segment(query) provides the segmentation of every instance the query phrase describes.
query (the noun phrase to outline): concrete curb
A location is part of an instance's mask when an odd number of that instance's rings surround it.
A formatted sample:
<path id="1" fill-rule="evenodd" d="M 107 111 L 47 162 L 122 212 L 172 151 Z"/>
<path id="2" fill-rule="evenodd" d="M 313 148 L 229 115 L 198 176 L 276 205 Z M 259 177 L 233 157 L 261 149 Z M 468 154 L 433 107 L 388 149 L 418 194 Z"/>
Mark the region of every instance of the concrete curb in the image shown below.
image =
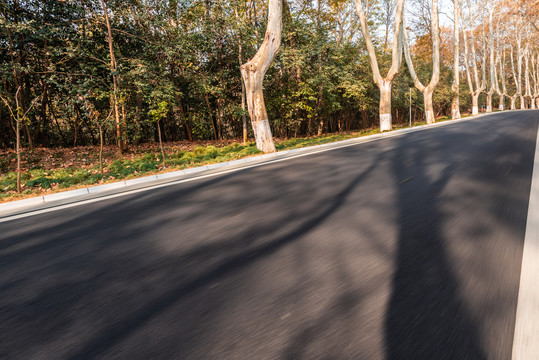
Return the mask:
<path id="1" fill-rule="evenodd" d="M 125 181 L 121 181 L 121 182 L 110 183 L 108 184 L 100 185 L 89 187 L 87 189 L 90 194 L 102 192 L 120 188 L 125 187 Z"/>
<path id="2" fill-rule="evenodd" d="M 287 150 L 268 154 L 264 154 L 230 161 L 202 166 L 166 173 L 132 179 L 101 185 L 92 186 L 85 188 L 9 202 L 0 204 L 0 212 L 4 213 L 8 211 L 27 209 L 33 207 L 62 200 L 75 198 L 93 194 L 98 194 L 126 188 L 136 185 L 150 185 L 151 183 L 163 180 L 178 180 L 183 177 L 218 169 L 274 160 L 298 153 L 305 153 L 314 152 L 328 148 L 337 148 L 400 135 L 405 133 L 418 131 L 475 119 L 488 115 L 497 113 L 491 113 L 489 114 L 481 114 L 456 120 L 450 120 L 428 125 L 421 125 L 409 128 L 398 129 L 392 131 L 317 145 Z"/>
<path id="3" fill-rule="evenodd" d="M 158 179 L 157 175 L 154 175 L 150 176 L 138 178 L 127 180 L 124 181 L 125 185 L 126 186 L 138 184 L 145 183 L 157 180 Z"/>
<path id="4" fill-rule="evenodd" d="M 63 192 L 45 195 L 43 197 L 43 203 L 45 203 L 53 201 L 62 200 L 73 197 L 79 196 L 86 195 L 90 192 L 88 188 L 82 188 L 84 189 L 79 189 Z"/>
<path id="5" fill-rule="evenodd" d="M 40 197 L 36 197 L 15 201 L 9 202 L 1 204 L 0 205 L 0 210 L 14 210 L 20 208 L 38 205 L 40 205 L 44 203 L 44 197 L 42 196 L 38 196 Z"/>

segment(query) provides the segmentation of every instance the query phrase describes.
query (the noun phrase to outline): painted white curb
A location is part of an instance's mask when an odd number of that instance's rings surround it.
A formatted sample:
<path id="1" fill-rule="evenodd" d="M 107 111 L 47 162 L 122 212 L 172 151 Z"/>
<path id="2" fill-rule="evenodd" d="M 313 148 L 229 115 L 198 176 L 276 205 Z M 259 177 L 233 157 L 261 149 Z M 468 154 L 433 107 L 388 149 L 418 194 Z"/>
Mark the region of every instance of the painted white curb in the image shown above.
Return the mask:
<path id="1" fill-rule="evenodd" d="M 162 179 L 168 179 L 178 177 L 184 175 L 184 171 L 182 170 L 178 171 L 170 172 L 167 173 L 159 174 L 156 175 L 157 179 L 161 180 Z"/>
<path id="2" fill-rule="evenodd" d="M 144 183 L 154 181 L 158 179 L 159 178 L 155 175 L 151 176 L 149 176 L 138 178 L 131 179 L 129 180 L 125 180 L 125 186 L 127 186 Z"/>
<path id="3" fill-rule="evenodd" d="M 20 200 L 14 201 L 6 203 L 0 204 L 0 209 L 3 210 L 15 210 L 21 208 L 33 206 L 43 204 L 44 200 L 43 196 L 38 196 L 40 197 L 36 197 Z"/>
<path id="4" fill-rule="evenodd" d="M 116 189 L 120 188 L 125 187 L 125 181 L 120 181 L 122 182 L 118 182 L 106 184 L 102 185 L 94 186 L 87 188 L 90 194 L 105 191 Z"/>
<path id="5" fill-rule="evenodd" d="M 79 196 L 86 195 L 89 193 L 87 188 L 82 188 L 84 189 L 79 189 L 57 193 L 45 195 L 43 197 L 43 201 L 44 203 L 52 201 L 62 200 L 67 198 Z"/>

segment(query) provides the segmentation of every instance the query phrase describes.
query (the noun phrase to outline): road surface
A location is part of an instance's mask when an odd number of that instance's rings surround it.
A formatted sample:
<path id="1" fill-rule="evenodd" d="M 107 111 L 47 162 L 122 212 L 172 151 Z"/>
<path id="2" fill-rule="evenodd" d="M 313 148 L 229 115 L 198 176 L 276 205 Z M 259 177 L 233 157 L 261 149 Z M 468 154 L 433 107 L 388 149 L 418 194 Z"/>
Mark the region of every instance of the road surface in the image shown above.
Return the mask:
<path id="1" fill-rule="evenodd" d="M 141 192 L 0 223 L 0 358 L 12 359 L 507 359 L 511 357 L 525 230 L 539 118 L 539 111 L 513 111 L 315 154 L 222 175 Z"/>

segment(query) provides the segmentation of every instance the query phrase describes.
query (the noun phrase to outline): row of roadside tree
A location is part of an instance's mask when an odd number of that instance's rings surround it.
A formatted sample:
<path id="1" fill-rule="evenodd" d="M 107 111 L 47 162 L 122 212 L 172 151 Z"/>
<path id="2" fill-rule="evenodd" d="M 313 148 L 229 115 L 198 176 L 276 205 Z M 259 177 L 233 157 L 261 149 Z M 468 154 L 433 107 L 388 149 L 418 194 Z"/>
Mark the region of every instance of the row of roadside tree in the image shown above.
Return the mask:
<path id="1" fill-rule="evenodd" d="M 435 117 L 446 114 L 458 119 L 461 111 L 477 113 L 481 105 L 491 112 L 495 103 L 498 108 L 535 108 L 539 103 L 539 56 L 537 44 L 536 5 L 523 0 L 507 6 L 502 2 L 454 2 L 452 14 L 442 13 L 437 0 L 314 1 L 252 0 L 99 0 L 38 1 L 5 0 L 0 6 L 0 71 L 2 76 L 0 114 L 0 148 L 27 146 L 70 146 L 105 143 L 116 143 L 120 152 L 141 141 L 243 138 L 254 136 L 260 149 L 266 152 L 274 151 L 272 136 L 291 137 L 378 127 L 383 131 L 408 120 L 410 105 L 415 120 L 433 122 Z"/>

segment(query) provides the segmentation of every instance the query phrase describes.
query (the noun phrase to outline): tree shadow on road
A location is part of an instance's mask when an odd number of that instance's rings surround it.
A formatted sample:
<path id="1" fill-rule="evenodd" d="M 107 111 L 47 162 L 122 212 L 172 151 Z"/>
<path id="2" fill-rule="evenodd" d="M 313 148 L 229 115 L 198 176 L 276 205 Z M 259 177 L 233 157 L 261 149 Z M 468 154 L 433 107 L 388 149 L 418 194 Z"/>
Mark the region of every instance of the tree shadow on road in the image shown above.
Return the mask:
<path id="1" fill-rule="evenodd" d="M 157 196 L 141 211 L 140 207 L 141 197 L 126 198 L 121 204 L 113 202 L 114 208 L 104 208 L 73 217 L 66 223 L 60 221 L 37 239 L 29 240 L 25 238 L 4 240 L 1 264 L 4 269 L 21 268 L 26 274 L 4 287 L 4 295 L 23 286 L 35 287 L 37 283 L 43 291 L 33 296 L 23 297 L 3 307 L 4 313 L 12 316 L 3 326 L 12 326 L 12 334 L 4 345 L 8 352 L 24 342 L 37 348 L 44 345 L 43 354 L 47 353 L 47 346 L 59 340 L 71 326 L 76 329 L 75 318 L 92 308 L 100 308 L 99 314 L 86 314 L 92 322 L 86 322 L 87 329 L 71 330 L 86 335 L 78 335 L 79 346 L 71 345 L 68 358 L 85 359 L 100 358 L 113 351 L 132 335 L 197 291 L 210 288 L 214 284 L 242 271 L 296 241 L 324 224 L 346 200 L 348 196 L 368 174 L 376 168 L 379 157 L 358 171 L 350 171 L 355 176 L 345 183 L 335 184 L 329 198 L 314 199 L 308 204 L 290 204 L 291 207 L 305 212 L 302 217 L 291 218 L 285 213 L 277 215 L 272 222 L 253 222 L 232 234 L 224 234 L 220 239 L 165 256 L 151 241 L 157 229 L 179 220 L 167 213 L 167 207 L 181 201 L 196 201 L 189 195 L 208 187 L 199 185 L 181 190 L 181 196 L 170 189 Z M 207 322 L 184 322 L 180 317 L 172 326 L 161 328 L 162 336 L 167 337 L 180 333 L 190 335 L 206 331 Z M 180 337 L 170 349 L 160 349 L 164 352 L 178 350 L 186 356 L 204 345 Z M 222 294 L 205 300 L 205 306 L 216 311 L 226 305 L 229 290 L 224 289 Z M 209 183 L 220 183 L 223 188 L 215 190 L 226 192 L 226 186 L 240 187 L 231 175 Z M 276 177 L 271 189 L 284 191 L 290 184 Z M 214 200 L 202 201 L 196 208 L 207 207 Z M 147 227 L 148 214 L 158 221 Z M 188 316 L 190 310 L 180 305 L 180 312 Z M 220 209 L 230 208 L 230 204 L 219 204 Z M 55 325 L 46 335 L 42 329 Z M 152 290 L 155 283 L 164 285 Z M 16 248 L 18 239 L 22 248 Z M 271 194 L 268 199 L 276 199 Z"/>
<path id="2" fill-rule="evenodd" d="M 487 359 L 480 345 L 480 335 L 477 326 L 468 310 L 459 297 L 459 285 L 446 248 L 446 239 L 442 231 L 442 220 L 444 215 L 439 207 L 440 196 L 455 170 L 456 164 L 449 162 L 437 164 L 443 168 L 438 175 L 429 174 L 427 168 L 431 165 L 428 161 L 430 149 L 420 142 L 411 143 L 407 138 L 399 141 L 406 142 L 392 158 L 392 165 L 397 185 L 397 202 L 399 214 L 399 229 L 396 254 L 396 265 L 392 283 L 392 291 L 385 322 L 385 340 L 388 359 Z"/>

